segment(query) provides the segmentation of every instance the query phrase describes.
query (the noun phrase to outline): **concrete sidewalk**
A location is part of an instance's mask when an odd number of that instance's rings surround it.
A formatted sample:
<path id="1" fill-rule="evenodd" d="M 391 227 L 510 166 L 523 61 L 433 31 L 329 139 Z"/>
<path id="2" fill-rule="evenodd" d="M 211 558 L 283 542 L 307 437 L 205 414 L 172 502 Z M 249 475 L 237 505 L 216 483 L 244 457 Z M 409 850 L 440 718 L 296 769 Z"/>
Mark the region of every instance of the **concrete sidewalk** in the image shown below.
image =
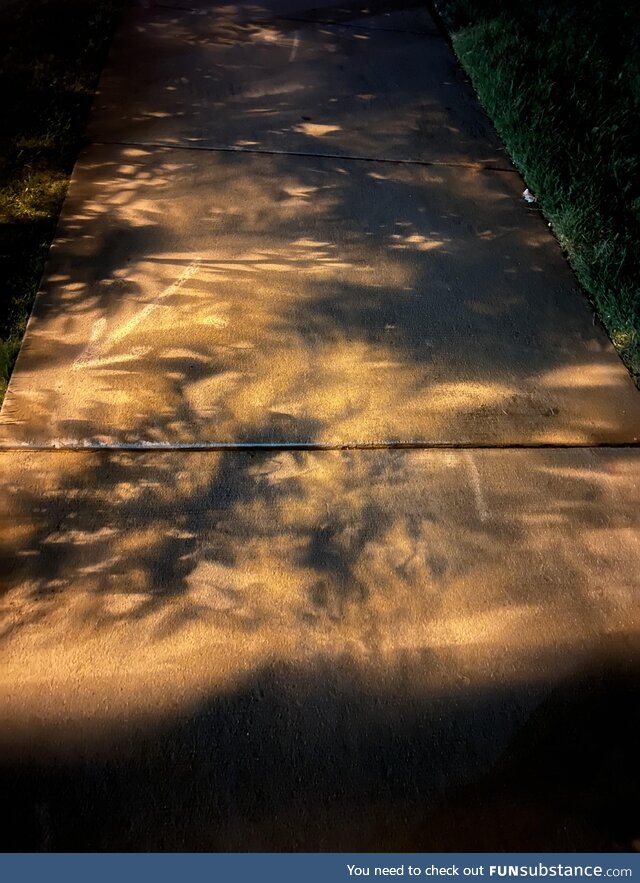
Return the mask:
<path id="1" fill-rule="evenodd" d="M 424 6 L 378 2 L 310 8 L 310 0 L 225 5 L 173 0 L 171 5 L 129 9 L 102 77 L 89 128 L 91 143 L 77 164 L 42 286 L 0 417 L 0 456 L 5 472 L 3 503 L 2 782 L 16 797 L 4 849 L 441 850 L 454 849 L 628 849 L 638 835 L 632 811 L 640 782 L 631 734 L 637 732 L 640 535 L 640 395 L 599 327 L 540 215 L 521 200 L 523 186 Z"/>

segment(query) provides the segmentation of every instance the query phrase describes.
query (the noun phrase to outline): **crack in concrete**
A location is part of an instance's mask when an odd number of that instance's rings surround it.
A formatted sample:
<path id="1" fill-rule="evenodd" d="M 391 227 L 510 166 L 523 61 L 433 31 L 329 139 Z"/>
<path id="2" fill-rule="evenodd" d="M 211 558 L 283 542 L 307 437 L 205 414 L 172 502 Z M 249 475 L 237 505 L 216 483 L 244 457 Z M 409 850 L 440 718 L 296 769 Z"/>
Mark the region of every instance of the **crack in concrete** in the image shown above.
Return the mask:
<path id="1" fill-rule="evenodd" d="M 522 442 L 506 444 L 451 442 L 402 442 L 306 443 L 302 442 L 280 443 L 214 443 L 177 443 L 141 442 L 137 443 L 57 445 L 53 442 L 49 445 L 11 444 L 0 444 L 0 454 L 21 452 L 44 453 L 78 453 L 115 452 L 140 453 L 163 452 L 252 452 L 307 451 L 312 452 L 345 451 L 413 450 L 444 451 L 458 450 L 462 451 L 557 450 L 635 449 L 640 448 L 640 441 L 633 442 L 567 443 Z"/>
<path id="2" fill-rule="evenodd" d="M 317 159 L 334 159 L 344 161 L 383 163 L 401 165 L 412 165 L 430 167 L 441 167 L 464 168 L 469 170 L 520 174 L 514 167 L 505 167 L 475 163 L 383 158 L 333 153 L 324 153 L 230 146 L 212 146 L 166 142 L 105 140 L 99 139 L 89 143 L 96 145 L 117 146 L 144 149 L 195 151 L 233 153 L 244 153 L 252 155 L 263 155 L 290 156 Z"/>

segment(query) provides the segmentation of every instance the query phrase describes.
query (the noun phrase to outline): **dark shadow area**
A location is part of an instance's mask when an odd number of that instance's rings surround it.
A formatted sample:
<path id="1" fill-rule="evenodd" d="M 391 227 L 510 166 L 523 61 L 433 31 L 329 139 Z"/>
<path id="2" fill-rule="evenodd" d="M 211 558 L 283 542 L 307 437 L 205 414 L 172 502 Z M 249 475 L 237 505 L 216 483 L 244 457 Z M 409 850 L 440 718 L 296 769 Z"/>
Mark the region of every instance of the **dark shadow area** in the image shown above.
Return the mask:
<path id="1" fill-rule="evenodd" d="M 572 675 L 556 683 L 469 687 L 449 695 L 422 695 L 411 687 L 412 664 L 406 663 L 390 676 L 392 692 L 379 692 L 348 672 L 348 665 L 318 665 L 306 670 L 275 665 L 252 673 L 237 688 L 207 699 L 176 719 L 150 724 L 132 722 L 120 733 L 105 722 L 102 748 L 93 755 L 90 743 L 66 753 L 63 738 L 50 734 L 36 753 L 15 743 L 5 755 L 1 777 L 4 793 L 11 795 L 12 810 L 3 826 L 3 850 L 295 850 L 400 851 L 494 850 L 597 851 L 630 849 L 639 832 L 637 742 L 640 675 L 637 654 L 622 640 L 594 655 Z M 413 666 L 429 665 L 429 655 L 412 659 Z"/>
<path id="2" fill-rule="evenodd" d="M 640 165 L 640 114 L 636 111 L 640 97 L 635 85 L 640 77 L 640 8 L 623 0 L 585 0 L 578 5 L 564 0 L 543 0 L 535 5 L 497 0 L 435 0 L 434 5 L 442 16 L 464 68 L 473 81 L 479 97 L 563 246 L 569 261 L 637 384 L 640 377 L 640 217 L 636 210 L 638 169 Z"/>
<path id="3" fill-rule="evenodd" d="M 300 16 L 300 20 L 345 24 L 352 23 L 366 25 L 368 21 L 374 27 L 378 26 L 384 28 L 387 23 L 391 29 L 396 22 L 398 15 L 410 11 L 416 11 L 415 19 L 408 21 L 405 32 L 413 27 L 417 33 L 435 33 L 435 27 L 428 14 L 423 0 L 373 0 L 373 2 L 354 2 L 327 4 L 289 14 Z M 285 3 L 284 10 L 280 12 L 283 18 L 287 16 Z"/>
<path id="4" fill-rule="evenodd" d="M 12 796 L 12 816 L 3 828 L 4 848 L 66 850 L 628 850 L 638 835 L 636 741 L 638 718 L 636 461 L 631 451 L 589 451 L 272 453 L 12 455 L 16 479 L 9 487 L 1 567 L 5 575 L 3 654 L 4 721 L 0 731 L 3 788 Z"/>
<path id="5" fill-rule="evenodd" d="M 0 4 L 0 98 L 2 102 L 0 117 L 0 278 L 2 286 L 0 301 L 0 399 L 4 393 L 37 289 L 72 167 L 78 153 L 93 94 L 115 24 L 117 0 L 3 0 Z"/>
<path id="6" fill-rule="evenodd" d="M 120 32 L 100 84 L 90 128 L 91 137 L 98 141 L 280 151 L 478 165 L 509 170 L 513 168 L 448 46 L 437 33 L 387 32 L 387 28 L 342 27 L 297 19 L 274 18 L 268 10 L 239 4 L 202 13 L 159 9 L 155 15 L 134 12 Z M 402 20 L 414 7 L 402 5 L 390 12 L 387 24 Z M 351 18 L 349 8 L 343 8 L 337 22 Z M 300 10 L 299 16 L 321 15 L 319 11 Z"/>
<path id="7" fill-rule="evenodd" d="M 396 29 L 405 32 L 432 34 L 437 30 L 425 4 L 415 0 L 374 0 L 370 3 L 350 0 L 343 3 L 326 3 L 321 6 L 310 6 L 308 0 L 269 0 L 228 4 L 222 8 L 210 0 L 157 0 L 157 7 L 160 11 L 164 8 L 176 11 L 181 10 L 211 17 L 233 17 L 249 21 L 276 19 L 292 20 L 297 19 L 325 23 L 355 24 L 373 28 Z"/>
<path id="8" fill-rule="evenodd" d="M 632 737 L 637 728 L 638 657 L 629 649 L 637 627 L 637 459 L 633 450 L 202 453 L 105 451 L 8 454 L 3 540 L 7 713 L 2 732 L 2 785 L 12 796 L 12 815 L 2 834 L 11 849 L 165 850 L 628 849 L 638 834 L 634 800 L 638 784 Z M 3 440 L 59 445 L 405 441 L 628 441 L 638 426 L 630 382 L 592 318 L 541 219 L 526 211 L 514 174 L 331 159 L 106 146 L 92 146 L 79 165 L 3 414 Z M 204 17 L 185 42 L 166 13 L 140 25 L 144 37 L 157 26 L 166 42 L 151 77 L 170 71 L 185 118 L 181 133 L 195 138 L 216 109 L 203 73 L 220 74 L 219 96 L 238 117 L 263 109 L 269 135 L 279 95 L 263 101 L 247 92 L 264 77 L 259 56 L 247 80 L 230 23 L 228 67 L 214 71 Z M 323 52 L 337 43 L 330 29 L 311 48 L 311 81 L 319 90 Z M 304 145 L 323 137 L 331 120 L 304 119 L 294 121 Z M 197 79 L 185 82 L 174 53 L 202 53 Z M 147 124 L 168 112 L 131 87 Z M 362 55 L 355 28 L 334 68 Z M 379 118 L 393 121 L 394 77 Z M 295 52 L 295 30 L 287 26 L 285 53 Z M 282 45 L 267 63 L 280 71 Z M 396 144 L 407 135 L 399 114 Z"/>

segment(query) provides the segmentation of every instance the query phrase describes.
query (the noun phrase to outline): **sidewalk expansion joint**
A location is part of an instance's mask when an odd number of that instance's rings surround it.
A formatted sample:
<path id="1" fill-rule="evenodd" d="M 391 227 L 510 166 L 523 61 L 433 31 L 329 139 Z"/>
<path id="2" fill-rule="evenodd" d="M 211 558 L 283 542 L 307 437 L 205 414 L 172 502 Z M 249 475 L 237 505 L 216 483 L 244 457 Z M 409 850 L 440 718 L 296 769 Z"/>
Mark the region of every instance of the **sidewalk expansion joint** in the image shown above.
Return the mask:
<path id="1" fill-rule="evenodd" d="M 364 443 L 304 443 L 300 442 L 282 443 L 160 443 L 80 444 L 74 445 L 0 444 L 0 453 L 83 453 L 87 454 L 106 453 L 145 453 L 198 452 L 235 452 L 239 453 L 293 451 L 309 452 L 398 450 L 403 451 L 445 451 L 458 450 L 465 451 L 484 450 L 488 451 L 531 450 L 591 450 L 640 449 L 640 441 L 612 443 L 607 442 L 597 443 L 543 443 L 529 442 L 500 444 L 455 442 L 447 443 L 396 442 Z"/>
<path id="2" fill-rule="evenodd" d="M 230 146 L 212 146 L 166 142 L 146 141 L 127 141 L 98 139 L 90 143 L 99 146 L 116 146 L 145 149 L 195 151 L 233 153 L 256 155 L 289 156 L 316 159 L 336 159 L 334 160 L 405 165 L 412 165 L 428 167 L 441 167 L 464 168 L 472 171 L 510 173 L 518 175 L 520 173 L 513 167 L 503 167 L 478 163 L 450 162 L 443 161 L 383 158 L 332 153 L 324 153 Z"/>

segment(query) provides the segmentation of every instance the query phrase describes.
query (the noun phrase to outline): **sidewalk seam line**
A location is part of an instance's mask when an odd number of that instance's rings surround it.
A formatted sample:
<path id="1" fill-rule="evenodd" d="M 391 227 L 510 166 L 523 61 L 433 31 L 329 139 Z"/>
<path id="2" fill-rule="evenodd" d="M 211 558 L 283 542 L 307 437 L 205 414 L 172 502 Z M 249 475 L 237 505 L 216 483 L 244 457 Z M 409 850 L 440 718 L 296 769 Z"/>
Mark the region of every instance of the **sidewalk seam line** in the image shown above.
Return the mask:
<path id="1" fill-rule="evenodd" d="M 76 445 L 59 446 L 47 445 L 18 445 L 0 444 L 0 453 L 110 453 L 125 452 L 129 453 L 212 452 L 275 452 L 288 450 L 313 452 L 398 450 L 403 451 L 470 450 L 502 451 L 517 450 L 591 450 L 640 449 L 640 441 L 627 442 L 577 443 L 513 443 L 509 444 L 433 443 L 333 443 L 214 443 L 154 444 Z"/>
<path id="2" fill-rule="evenodd" d="M 94 139 L 90 141 L 88 145 L 105 146 L 116 146 L 146 149 L 215 152 L 234 153 L 256 155 L 294 156 L 315 159 L 332 159 L 348 161 L 439 167 L 464 168 L 474 171 L 507 173 L 519 175 L 518 169 L 513 168 L 503 168 L 492 166 L 486 166 L 479 163 L 445 162 L 436 161 L 382 158 L 325 153 L 316 153 L 261 148 L 253 149 L 229 146 L 223 147 L 217 146 L 191 145 L 167 143 Z"/>

